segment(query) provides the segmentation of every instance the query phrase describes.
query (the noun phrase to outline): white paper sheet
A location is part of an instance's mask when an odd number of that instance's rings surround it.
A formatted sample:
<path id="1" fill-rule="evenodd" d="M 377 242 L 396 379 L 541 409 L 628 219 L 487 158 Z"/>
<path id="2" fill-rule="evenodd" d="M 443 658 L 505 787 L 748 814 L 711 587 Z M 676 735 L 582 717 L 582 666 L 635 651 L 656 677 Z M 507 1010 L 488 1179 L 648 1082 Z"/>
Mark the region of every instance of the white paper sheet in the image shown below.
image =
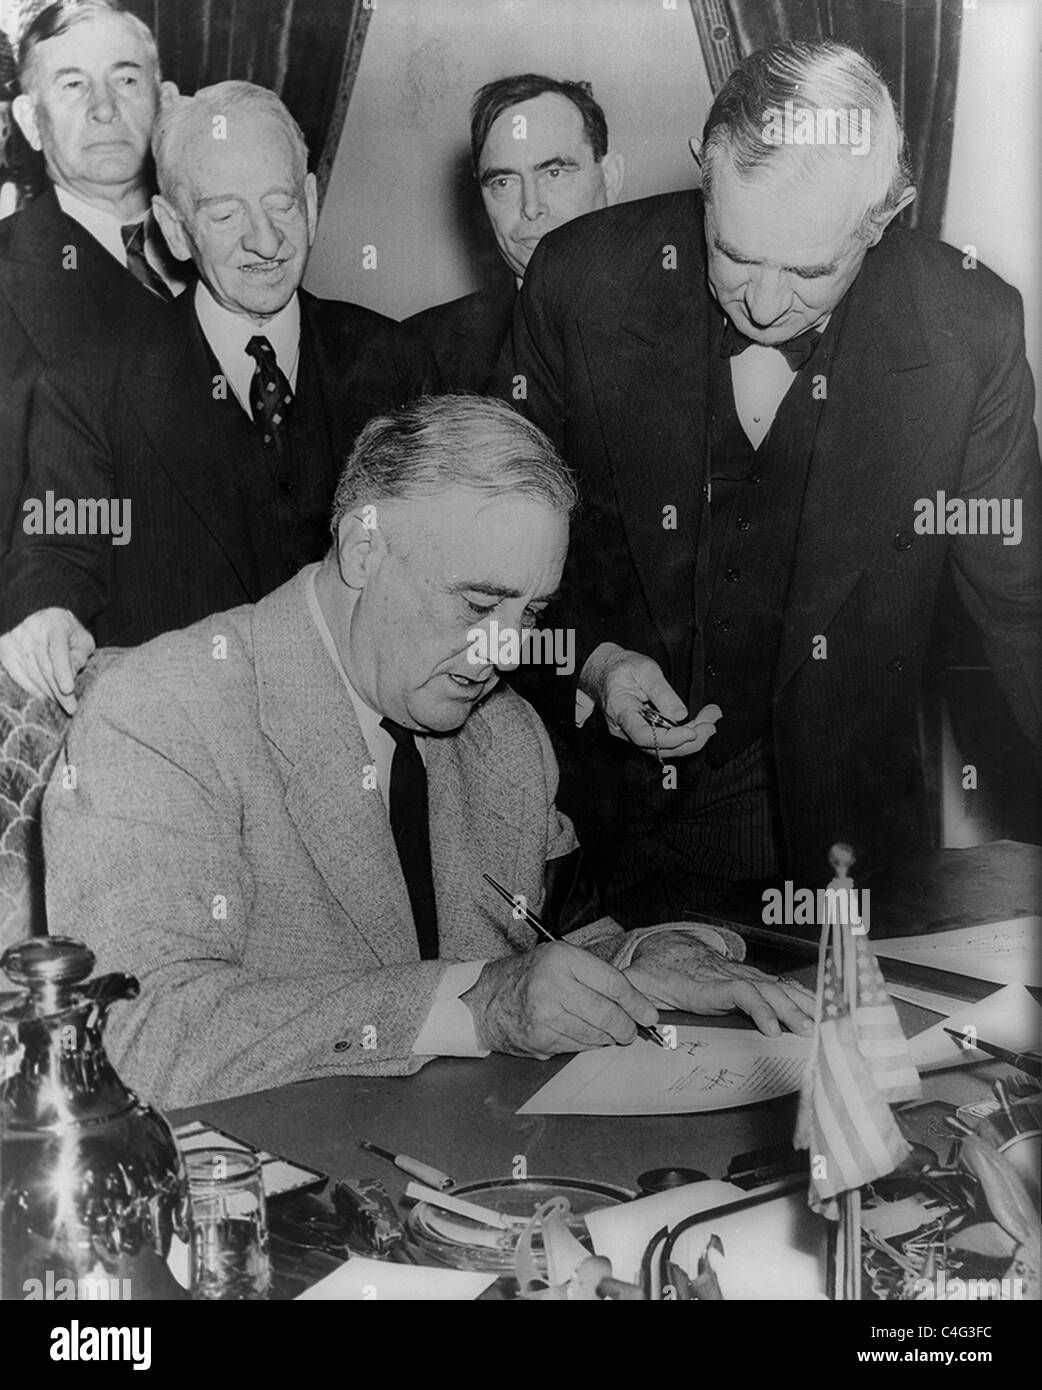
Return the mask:
<path id="1" fill-rule="evenodd" d="M 912 1059 L 920 1070 L 933 1070 L 989 1060 L 988 1055 L 976 1049 L 966 1049 L 946 1035 L 945 1028 L 960 1032 L 972 1027 L 980 1039 L 1014 1051 L 1039 1051 L 1042 1034 L 1042 1010 L 1025 987 L 1019 984 L 1010 984 L 974 1004 L 962 1004 L 951 1016 L 912 1038 L 908 1044 Z"/>
<path id="2" fill-rule="evenodd" d="M 1009 920 L 915 937 L 876 941 L 875 948 L 880 961 L 899 960 L 1002 984 L 1020 983 L 1032 987 L 1042 987 L 1042 916 L 1034 915 Z"/>
<path id="3" fill-rule="evenodd" d="M 677 1241 L 674 1259 L 692 1276 L 712 1234 L 719 1235 L 725 1254 L 713 1253 L 710 1259 L 726 1299 L 816 1299 L 824 1297 L 828 1223 L 809 1210 L 805 1192 L 768 1201 L 729 1216 L 715 1218 L 711 1209 L 748 1198 L 751 1194 L 723 1181 L 706 1181 L 587 1215 L 586 1220 L 597 1253 L 611 1259 L 614 1276 L 636 1283 L 646 1243 L 664 1225 L 674 1226 L 687 1216 L 705 1210 L 707 1219 Z"/>
<path id="4" fill-rule="evenodd" d="M 648 1241 L 660 1228 L 674 1226 L 689 1215 L 740 1200 L 748 1195 L 743 1189 L 721 1180 L 706 1180 L 589 1213 L 584 1219 L 591 1236 L 595 1252 L 611 1260 L 613 1276 L 629 1282 L 638 1282 L 641 1261 Z"/>
<path id="5" fill-rule="evenodd" d="M 966 999 L 901 984 L 888 983 L 887 988 L 892 999 L 911 1003 L 947 1018 L 965 1006 Z"/>
<path id="6" fill-rule="evenodd" d="M 298 1300 L 411 1301 L 433 1300 L 462 1301 L 474 1300 L 496 1280 L 496 1274 L 390 1263 L 353 1255 L 346 1263 L 298 1296 Z"/>
<path id="7" fill-rule="evenodd" d="M 579 1053 L 519 1109 L 517 1114 L 597 1114 L 628 1115 L 694 1113 L 729 1108 L 788 1094 L 799 1089 L 811 1041 L 789 1033 L 773 1039 L 751 1030 L 681 1026 L 676 1029 L 677 1048 L 664 1049 L 642 1039 L 626 1047 L 607 1047 Z"/>

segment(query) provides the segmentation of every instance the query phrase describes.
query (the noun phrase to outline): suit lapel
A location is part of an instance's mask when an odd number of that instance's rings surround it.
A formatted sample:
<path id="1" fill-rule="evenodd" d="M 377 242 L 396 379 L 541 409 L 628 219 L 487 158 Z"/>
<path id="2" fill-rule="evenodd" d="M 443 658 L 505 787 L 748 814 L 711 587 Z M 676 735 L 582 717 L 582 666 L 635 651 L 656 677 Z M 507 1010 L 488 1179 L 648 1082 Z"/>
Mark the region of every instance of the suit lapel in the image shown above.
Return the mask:
<path id="1" fill-rule="evenodd" d="M 287 762 L 285 807 L 327 888 L 339 904 L 357 940 L 357 954 L 370 954 L 376 963 L 387 964 L 419 958 L 409 902 L 382 797 L 364 773 L 370 757 L 349 696 L 310 617 L 306 596 L 310 567 L 257 605 L 253 613 L 254 643 L 262 726 Z"/>
<path id="2" fill-rule="evenodd" d="M 945 405 L 959 386 L 959 373 L 949 363 L 931 359 L 897 241 L 887 238 L 869 253 L 851 290 L 827 383 L 828 393 L 813 450 L 798 537 L 776 685 L 779 691 L 811 653 L 814 637 L 825 630 L 883 544 L 890 545 L 897 530 L 911 530 L 913 500 L 930 489 L 921 462 L 935 435 Z"/>
<path id="3" fill-rule="evenodd" d="M 510 910 L 481 879 L 487 871 L 513 891 L 519 889 L 520 848 L 525 835 L 527 793 L 517 778 L 497 778 L 492 762 L 496 752 L 486 714 L 479 708 L 456 735 L 427 739 L 427 754 L 432 865 L 439 916 L 440 954 L 453 959 L 471 959 L 503 955 L 505 939 L 521 950 L 532 946 L 532 931 L 524 924 L 513 920 Z"/>
<path id="4" fill-rule="evenodd" d="M 677 270 L 664 270 L 661 249 L 657 248 L 620 320 L 580 319 L 579 330 L 603 427 L 619 514 L 644 594 L 665 646 L 671 649 L 677 624 L 678 595 L 694 595 L 696 548 L 701 517 L 705 447 L 709 317 L 698 207 L 692 203 L 691 218 L 678 252 Z M 677 507 L 676 543 L 663 545 L 663 507 L 670 504 Z M 643 458 L 654 468 L 655 488 L 649 489 L 649 469 L 632 465 Z"/>
<path id="5" fill-rule="evenodd" d="M 157 303 L 94 238 L 86 229 L 62 211 L 52 188 L 36 198 L 24 212 L 16 214 L 7 255 L 0 259 L 0 274 L 7 296 L 36 342 L 31 326 L 45 319 L 49 337 L 60 343 L 63 351 L 71 351 L 99 329 L 99 320 L 106 321 L 115 313 L 138 302 Z M 67 278 L 76 275 L 79 293 L 67 293 Z M 49 286 L 60 293 L 60 303 L 53 304 Z"/>
<path id="6" fill-rule="evenodd" d="M 250 424 L 229 389 L 228 399 L 214 400 L 214 368 L 194 311 L 190 290 L 164 312 L 166 333 L 149 335 L 140 353 L 128 358 L 123 384 L 159 463 L 234 567 L 248 594 L 259 596 L 259 578 L 237 480 L 238 465 L 253 443 Z"/>
<path id="7" fill-rule="evenodd" d="M 494 378 L 499 360 L 511 328 L 517 292 L 513 276 L 508 276 L 503 281 L 482 291 L 474 296 L 463 319 L 453 325 L 452 331 L 455 344 L 454 363 L 466 365 L 467 372 L 484 370 L 484 380 L 480 383 L 481 389 L 487 388 Z"/>
<path id="8" fill-rule="evenodd" d="M 352 440 L 348 412 L 342 406 L 350 397 L 351 379 L 357 358 L 355 353 L 338 353 L 333 358 L 320 327 L 317 300 L 302 290 L 298 292 L 301 308 L 301 346 L 297 388 L 297 423 L 307 431 L 306 447 L 311 461 L 319 449 L 328 459 L 336 484 L 343 457 L 349 450 Z M 316 408 L 300 408 L 310 406 L 313 399 Z"/>

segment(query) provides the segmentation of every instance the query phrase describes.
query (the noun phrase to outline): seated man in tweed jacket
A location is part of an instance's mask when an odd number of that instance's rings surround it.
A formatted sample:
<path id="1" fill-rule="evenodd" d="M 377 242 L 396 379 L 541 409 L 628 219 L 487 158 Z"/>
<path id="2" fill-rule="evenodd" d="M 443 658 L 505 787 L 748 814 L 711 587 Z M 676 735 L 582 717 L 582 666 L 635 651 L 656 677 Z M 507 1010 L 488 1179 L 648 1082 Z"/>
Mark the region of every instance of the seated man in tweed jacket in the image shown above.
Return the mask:
<path id="1" fill-rule="evenodd" d="M 446 396 L 370 421 L 357 442 L 338 489 L 331 552 L 257 604 L 224 612 L 130 652 L 99 678 L 71 727 L 66 757 L 77 777 L 52 781 L 43 807 L 50 930 L 86 939 L 103 969 L 126 969 L 142 982 L 140 998 L 114 1011 L 108 1036 L 114 1061 L 129 1083 L 162 1105 L 183 1105 L 332 1073 L 406 1074 L 436 1055 L 479 1056 L 490 1050 L 538 1056 L 631 1041 L 662 1005 L 712 1013 L 743 1008 L 765 1032 L 809 1029 L 810 996 L 742 965 L 739 938 L 710 928 L 651 928 L 628 937 L 608 918 L 578 927 L 565 942 L 543 943 L 481 880 L 489 871 L 537 911 L 544 909 L 547 871 L 576 849 L 571 826 L 555 809 L 557 771 L 547 735 L 529 705 L 498 682 L 498 669 L 518 658 L 500 638 L 534 623 L 559 586 L 576 489 L 541 431 L 494 400 Z"/>

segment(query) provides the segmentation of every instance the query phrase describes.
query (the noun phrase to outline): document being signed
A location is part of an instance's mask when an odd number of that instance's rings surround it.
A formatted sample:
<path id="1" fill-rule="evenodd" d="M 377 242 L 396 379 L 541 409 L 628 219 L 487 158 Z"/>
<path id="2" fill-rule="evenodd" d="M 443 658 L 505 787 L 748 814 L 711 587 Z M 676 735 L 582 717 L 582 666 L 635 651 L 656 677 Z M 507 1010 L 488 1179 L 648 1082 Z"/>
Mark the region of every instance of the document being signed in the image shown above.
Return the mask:
<path id="1" fill-rule="evenodd" d="M 664 1049 L 642 1039 L 628 1046 L 605 1047 L 577 1054 L 516 1112 L 520 1114 L 578 1114 L 631 1115 L 703 1112 L 739 1106 L 788 1094 L 799 1089 L 811 1041 L 788 1033 L 772 1039 L 752 1030 L 680 1026 L 667 1030 L 676 1046 Z"/>

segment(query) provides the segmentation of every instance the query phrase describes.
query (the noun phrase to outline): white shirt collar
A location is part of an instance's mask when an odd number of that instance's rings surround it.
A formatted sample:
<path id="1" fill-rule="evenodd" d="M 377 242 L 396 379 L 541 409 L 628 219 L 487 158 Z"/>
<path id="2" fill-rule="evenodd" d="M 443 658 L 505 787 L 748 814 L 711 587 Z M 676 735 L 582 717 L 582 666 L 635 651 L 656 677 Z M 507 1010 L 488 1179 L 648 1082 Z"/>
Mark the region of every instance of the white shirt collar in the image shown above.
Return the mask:
<path id="1" fill-rule="evenodd" d="M 263 326 L 244 315 L 235 313 L 217 303 L 201 279 L 196 285 L 194 305 L 199 324 L 222 370 L 244 410 L 250 415 L 249 392 L 256 365 L 255 360 L 246 353 L 246 345 L 252 337 L 258 335 L 266 337 L 274 349 L 278 363 L 294 392 L 297 384 L 301 323 L 299 296 L 295 293 L 287 304 Z"/>
<path id="2" fill-rule="evenodd" d="M 139 215 L 123 221 L 112 212 L 89 203 L 69 190 L 53 185 L 58 204 L 64 213 L 75 220 L 111 255 L 125 268 L 127 264 L 126 252 L 120 228 L 146 222 L 145 256 L 152 268 L 176 295 L 184 289 L 186 281 L 182 278 L 174 278 L 173 263 L 167 252 L 167 263 L 157 254 L 152 242 L 151 210 L 147 209 Z"/>
<path id="3" fill-rule="evenodd" d="M 112 212 L 99 208 L 66 189 L 54 184 L 54 191 L 62 211 L 82 225 L 119 263 L 126 267 L 126 254 L 120 227 L 145 221 L 149 214 L 147 209 L 139 215 L 124 222 Z"/>

